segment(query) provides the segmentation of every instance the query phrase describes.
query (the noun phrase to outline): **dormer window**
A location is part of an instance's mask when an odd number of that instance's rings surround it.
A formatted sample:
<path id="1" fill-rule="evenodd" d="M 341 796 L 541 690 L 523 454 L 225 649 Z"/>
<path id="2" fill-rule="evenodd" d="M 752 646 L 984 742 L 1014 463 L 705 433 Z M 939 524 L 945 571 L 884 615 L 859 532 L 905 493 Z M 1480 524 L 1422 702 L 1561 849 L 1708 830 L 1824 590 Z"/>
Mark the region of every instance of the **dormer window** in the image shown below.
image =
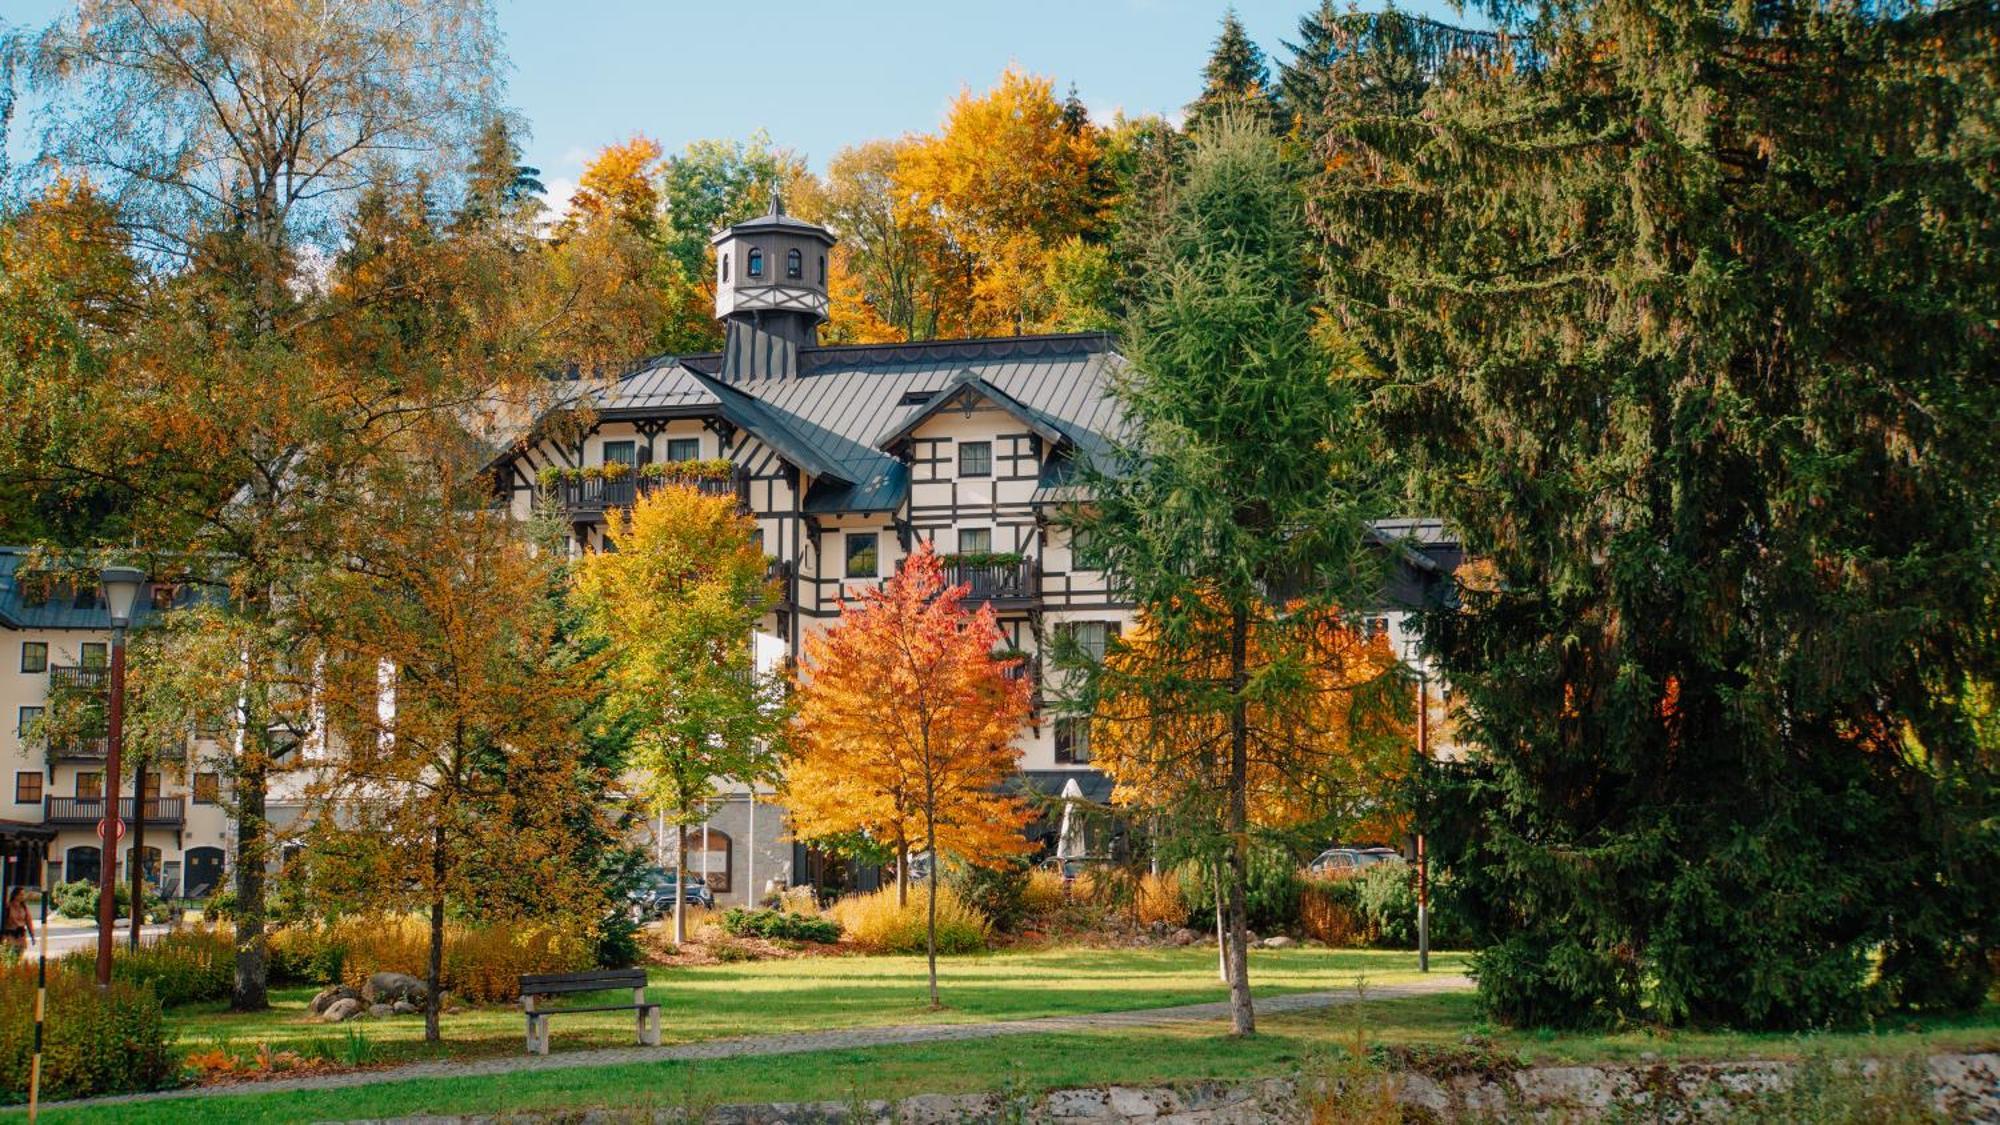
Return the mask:
<path id="1" fill-rule="evenodd" d="M 730 260 L 732 255 L 725 251 L 720 257 L 720 279 L 723 283 L 727 283 L 730 279 Z"/>
<path id="2" fill-rule="evenodd" d="M 786 267 L 786 278 L 793 280 L 802 279 L 803 273 L 803 261 L 801 252 L 797 249 L 787 250 Z"/>
<path id="3" fill-rule="evenodd" d="M 749 251 L 746 274 L 751 278 L 761 278 L 763 274 L 763 255 L 761 249 L 753 248 Z"/>

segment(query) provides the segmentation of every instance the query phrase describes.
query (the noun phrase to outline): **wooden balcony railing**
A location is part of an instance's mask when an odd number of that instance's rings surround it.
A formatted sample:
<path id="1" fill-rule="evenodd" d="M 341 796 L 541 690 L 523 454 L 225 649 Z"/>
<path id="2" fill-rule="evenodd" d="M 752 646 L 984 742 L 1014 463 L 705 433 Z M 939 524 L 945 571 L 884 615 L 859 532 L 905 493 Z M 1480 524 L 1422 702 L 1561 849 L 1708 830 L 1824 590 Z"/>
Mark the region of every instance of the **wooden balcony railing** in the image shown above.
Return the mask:
<path id="1" fill-rule="evenodd" d="M 110 680 L 108 667 L 93 665 L 74 666 L 64 665 L 52 665 L 49 669 L 49 683 L 51 691 L 95 691 L 108 690 Z"/>
<path id="2" fill-rule="evenodd" d="M 996 605 L 1024 605 L 1039 597 L 1039 570 L 1035 559 L 1023 559 L 1017 562 L 972 564 L 948 561 L 944 566 L 944 576 L 947 583 L 953 585 L 965 584 L 970 587 L 966 600 L 971 603 L 987 602 Z"/>
<path id="3" fill-rule="evenodd" d="M 664 487 L 691 485 L 704 495 L 736 497 L 740 506 L 748 507 L 749 481 L 747 474 L 740 469 L 729 477 L 711 478 L 668 478 L 648 476 L 634 472 L 617 478 L 568 480 L 560 482 L 559 493 L 564 507 L 572 520 L 598 517 L 608 509 L 631 507 L 639 496 L 648 495 Z"/>
<path id="4" fill-rule="evenodd" d="M 95 826 L 105 815 L 107 803 L 104 798 L 60 797 L 45 797 L 45 824 L 53 826 Z M 171 827 L 181 824 L 184 819 L 184 798 L 176 797 L 148 798 L 143 805 L 147 824 Z M 127 797 L 119 800 L 120 818 L 130 822 L 134 813 L 133 798 Z"/>

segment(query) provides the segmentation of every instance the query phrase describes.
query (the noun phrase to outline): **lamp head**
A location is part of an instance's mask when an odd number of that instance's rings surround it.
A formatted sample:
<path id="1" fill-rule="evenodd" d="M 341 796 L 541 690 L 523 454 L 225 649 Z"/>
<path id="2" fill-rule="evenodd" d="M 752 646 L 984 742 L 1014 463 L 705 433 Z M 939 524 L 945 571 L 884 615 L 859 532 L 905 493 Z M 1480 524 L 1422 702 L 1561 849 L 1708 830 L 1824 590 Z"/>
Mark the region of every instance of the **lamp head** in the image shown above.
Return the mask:
<path id="1" fill-rule="evenodd" d="M 102 569 L 100 577 L 104 596 L 113 627 L 122 629 L 129 625 L 140 588 L 146 580 L 144 572 L 133 567 L 113 566 Z"/>

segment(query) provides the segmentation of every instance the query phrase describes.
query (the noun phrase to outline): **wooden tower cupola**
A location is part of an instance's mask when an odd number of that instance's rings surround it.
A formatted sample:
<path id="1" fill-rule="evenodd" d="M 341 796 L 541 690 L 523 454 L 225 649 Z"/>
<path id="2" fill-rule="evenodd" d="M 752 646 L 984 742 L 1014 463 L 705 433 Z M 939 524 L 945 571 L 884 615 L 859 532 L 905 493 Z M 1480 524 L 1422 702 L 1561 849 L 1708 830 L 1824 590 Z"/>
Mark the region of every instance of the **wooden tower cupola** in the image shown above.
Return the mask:
<path id="1" fill-rule="evenodd" d="M 716 316 L 726 324 L 726 339 L 721 375 L 725 380 L 791 377 L 797 373 L 797 350 L 817 345 L 818 326 L 827 319 L 829 253 L 836 240 L 829 230 L 786 214 L 781 197 L 774 184 L 769 213 L 725 228 L 711 240 L 716 249 Z"/>

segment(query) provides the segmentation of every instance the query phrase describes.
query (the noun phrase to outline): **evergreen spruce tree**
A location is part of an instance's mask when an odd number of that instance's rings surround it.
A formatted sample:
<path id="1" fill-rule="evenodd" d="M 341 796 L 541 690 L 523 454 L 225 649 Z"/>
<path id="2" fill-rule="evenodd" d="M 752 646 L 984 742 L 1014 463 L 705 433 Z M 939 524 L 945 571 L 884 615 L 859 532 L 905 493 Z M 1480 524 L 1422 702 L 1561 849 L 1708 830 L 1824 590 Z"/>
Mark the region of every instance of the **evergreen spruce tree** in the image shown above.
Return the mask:
<path id="1" fill-rule="evenodd" d="M 1238 1035 L 1254 1032 L 1245 956 L 1246 884 L 1254 817 L 1251 776 L 1282 775 L 1303 794 L 1312 788 L 1310 752 L 1285 723 L 1257 724 L 1252 716 L 1313 713 L 1325 656 L 1319 644 L 1347 607 L 1376 592 L 1375 553 L 1367 544 L 1367 522 L 1377 511 L 1343 354 L 1317 336 L 1310 236 L 1297 171 L 1259 118 L 1227 109 L 1196 136 L 1184 176 L 1173 186 L 1141 267 L 1140 294 L 1125 335 L 1130 363 L 1115 385 L 1133 432 L 1108 461 L 1089 470 L 1093 507 L 1071 515 L 1075 532 L 1093 535 L 1115 584 L 1138 608 L 1143 644 L 1120 644 L 1101 662 L 1082 659 L 1073 638 L 1057 637 L 1060 707 L 1110 725 L 1107 736 L 1150 746 L 1144 773 L 1168 780 L 1168 790 L 1146 794 L 1184 854 L 1223 874 L 1232 1023 Z M 1280 593 L 1302 587 L 1315 592 L 1307 601 Z"/>
<path id="2" fill-rule="evenodd" d="M 2000 397 L 1990 316 L 2000 304 L 2000 197 L 1994 177 L 2000 74 L 1993 3 L 1878 8 L 1794 3 L 1656 5 L 1551 5 L 1504 37 L 1434 36 L 1421 117 L 1349 85 L 1319 139 L 1325 178 L 1316 200 L 1333 305 L 1384 369 L 1372 408 L 1413 468 L 1415 502 L 1455 524 L 1477 564 L 1463 582 L 1464 611 L 1427 628 L 1482 761 L 1443 792 L 1461 813 L 1438 849 L 1492 932 L 1477 967 L 1484 1000 L 1504 1020 L 1570 1024 L 1626 1018 L 1781 1027 L 1817 1025 L 1888 1006 L 1965 1007 L 1986 996 L 1996 932 L 1995 747 L 1974 714 L 1994 684 Z M 1387 33 L 1358 41 L 1355 56 L 1394 62 L 1404 41 Z"/>
<path id="3" fill-rule="evenodd" d="M 473 143 L 470 162 L 465 170 L 465 192 L 458 219 L 462 227 L 482 227 L 513 220 L 532 218 L 532 213 L 540 210 L 539 196 L 546 190 L 539 178 L 540 169 L 521 163 L 521 150 L 506 115 L 497 113 L 490 118 Z"/>
<path id="4" fill-rule="evenodd" d="M 1233 7 L 1225 12 L 1220 33 L 1203 71 L 1204 83 L 1200 96 L 1187 107 L 1186 126 L 1191 133 L 1210 125 L 1227 107 L 1240 106 L 1260 121 L 1275 120 L 1270 91 L 1270 78 L 1264 54 L 1247 33 L 1235 11 Z"/>

